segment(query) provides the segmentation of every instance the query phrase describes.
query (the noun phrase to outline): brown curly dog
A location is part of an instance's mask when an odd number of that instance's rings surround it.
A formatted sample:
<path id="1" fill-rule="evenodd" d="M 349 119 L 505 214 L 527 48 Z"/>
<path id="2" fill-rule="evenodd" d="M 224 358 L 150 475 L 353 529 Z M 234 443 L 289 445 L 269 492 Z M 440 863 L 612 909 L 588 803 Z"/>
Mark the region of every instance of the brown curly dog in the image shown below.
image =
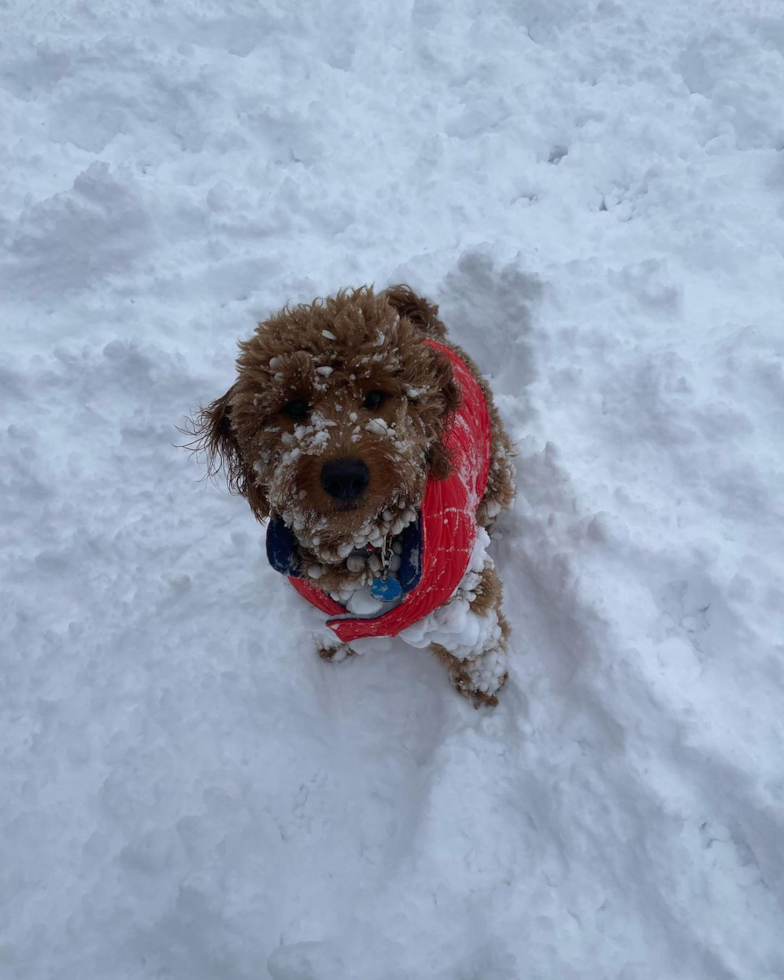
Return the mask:
<path id="1" fill-rule="evenodd" d="M 429 647 L 447 666 L 456 689 L 476 702 L 494 704 L 505 680 L 508 627 L 501 611 L 502 587 L 487 550 L 487 530 L 514 496 L 511 443 L 501 424 L 489 389 L 470 357 L 448 341 L 436 307 L 401 284 L 377 293 L 368 286 L 283 310 L 259 324 L 252 338 L 240 343 L 236 380 L 225 394 L 206 407 L 192 424 L 193 448 L 207 450 L 211 474 L 224 469 L 231 490 L 245 497 L 258 521 L 271 518 L 277 541 L 286 540 L 294 558 L 278 570 L 292 571 L 329 602 L 339 602 L 343 610 L 368 620 L 401 602 L 407 536 L 418 521 L 428 482 L 448 480 L 456 474 L 446 439 L 461 410 L 462 394 L 454 368 L 460 360 L 484 397 L 489 433 L 487 480 L 471 518 L 475 539 L 457 586 L 431 614 L 400 635 L 412 645 Z M 355 651 L 331 634 L 318 642 L 320 656 L 336 661 Z M 396 594 L 378 599 L 378 588 Z"/>

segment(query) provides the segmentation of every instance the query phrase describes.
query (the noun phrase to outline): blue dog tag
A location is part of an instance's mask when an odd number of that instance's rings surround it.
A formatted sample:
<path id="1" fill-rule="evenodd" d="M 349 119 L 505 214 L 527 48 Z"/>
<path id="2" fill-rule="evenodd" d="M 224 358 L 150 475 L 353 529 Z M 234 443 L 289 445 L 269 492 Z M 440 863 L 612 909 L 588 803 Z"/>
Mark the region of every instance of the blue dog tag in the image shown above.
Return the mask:
<path id="1" fill-rule="evenodd" d="M 370 585 L 370 592 L 373 597 L 382 601 L 393 601 L 401 597 L 403 592 L 402 587 L 397 579 L 391 578 L 384 579 L 380 578 L 375 578 Z"/>

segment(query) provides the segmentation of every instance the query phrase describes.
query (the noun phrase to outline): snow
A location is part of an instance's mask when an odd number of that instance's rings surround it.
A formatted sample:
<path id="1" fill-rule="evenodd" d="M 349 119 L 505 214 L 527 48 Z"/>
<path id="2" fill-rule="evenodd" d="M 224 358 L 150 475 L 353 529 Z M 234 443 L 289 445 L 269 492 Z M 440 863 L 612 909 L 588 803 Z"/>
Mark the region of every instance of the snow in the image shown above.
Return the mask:
<path id="1" fill-rule="evenodd" d="M 348 611 L 356 616 L 365 616 L 374 617 L 386 610 L 387 604 L 372 595 L 369 587 L 363 587 L 352 592 L 346 603 L 346 607 Z"/>
<path id="2" fill-rule="evenodd" d="M 154 2 L 7 0 L 0 11 L 0 222 L 3 578 L 0 719 L 0 976 L 20 980 L 603 980 L 779 980 L 782 976 L 784 673 L 784 344 L 780 320 L 784 277 L 784 27 L 775 1 L 416 0 L 412 3 Z M 492 545 L 512 626 L 511 675 L 496 710 L 475 710 L 453 692 L 439 662 L 400 643 L 331 665 L 312 651 L 314 614 L 265 563 L 261 530 L 243 502 L 201 478 L 173 426 L 231 384 L 237 342 L 274 309 L 350 285 L 407 281 L 437 302 L 453 336 L 490 375 L 504 421 L 518 442 L 518 499 Z"/>

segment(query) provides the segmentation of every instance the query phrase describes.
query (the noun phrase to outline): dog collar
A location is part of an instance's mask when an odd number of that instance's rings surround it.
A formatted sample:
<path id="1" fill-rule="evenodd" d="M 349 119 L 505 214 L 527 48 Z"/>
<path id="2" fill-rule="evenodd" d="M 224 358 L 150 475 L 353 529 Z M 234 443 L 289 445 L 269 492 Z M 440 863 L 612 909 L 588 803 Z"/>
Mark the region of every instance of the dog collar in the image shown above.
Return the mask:
<path id="1" fill-rule="evenodd" d="M 303 578 L 299 551 L 299 544 L 292 530 L 285 524 L 279 515 L 271 519 L 267 528 L 266 549 L 268 560 L 275 570 L 290 578 Z M 402 546 L 400 567 L 397 579 L 404 595 L 413 590 L 419 583 L 422 573 L 422 531 L 421 514 L 417 513 L 417 519 L 406 527 L 396 539 Z"/>

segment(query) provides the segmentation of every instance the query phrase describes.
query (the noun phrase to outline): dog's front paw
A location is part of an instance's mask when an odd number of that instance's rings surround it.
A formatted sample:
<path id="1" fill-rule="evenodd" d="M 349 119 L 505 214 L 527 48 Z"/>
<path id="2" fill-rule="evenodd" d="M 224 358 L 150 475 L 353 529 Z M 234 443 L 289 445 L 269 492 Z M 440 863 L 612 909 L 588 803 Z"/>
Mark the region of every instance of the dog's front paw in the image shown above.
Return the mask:
<path id="1" fill-rule="evenodd" d="M 482 705 L 494 707 L 498 704 L 498 693 L 507 681 L 508 676 L 506 651 L 504 646 L 500 646 L 472 660 L 454 661 L 450 665 L 450 678 L 457 691 L 465 697 L 471 700 L 475 707 Z"/>
<path id="2" fill-rule="evenodd" d="M 506 673 L 493 685 L 494 691 L 476 686 L 476 679 L 470 673 L 459 670 L 453 670 L 450 675 L 452 683 L 461 695 L 472 701 L 473 705 L 477 708 L 483 705 L 490 707 L 498 706 L 498 693 L 505 683 L 508 677 Z"/>
<path id="3" fill-rule="evenodd" d="M 356 651 L 352 649 L 349 645 L 345 643 L 331 644 L 327 641 L 322 640 L 317 642 L 317 652 L 319 657 L 323 660 L 332 663 L 337 663 L 346 659 L 357 655 Z"/>

